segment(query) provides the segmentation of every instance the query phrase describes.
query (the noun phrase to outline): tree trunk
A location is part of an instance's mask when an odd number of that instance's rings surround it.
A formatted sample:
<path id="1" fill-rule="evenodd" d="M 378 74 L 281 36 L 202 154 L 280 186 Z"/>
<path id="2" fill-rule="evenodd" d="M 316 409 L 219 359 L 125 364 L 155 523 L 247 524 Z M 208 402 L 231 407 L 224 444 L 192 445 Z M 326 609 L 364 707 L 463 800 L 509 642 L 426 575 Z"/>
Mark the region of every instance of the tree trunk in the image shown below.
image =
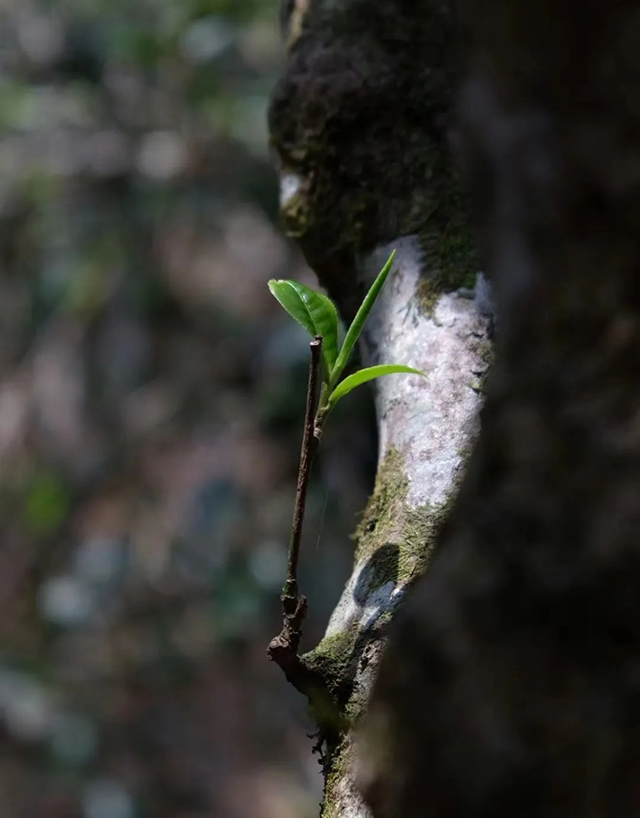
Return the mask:
<path id="1" fill-rule="evenodd" d="M 462 148 L 475 185 L 497 314 L 495 357 L 486 385 L 479 436 L 427 573 L 420 577 L 391 627 L 364 724 L 362 744 L 367 750 L 360 781 L 376 818 L 624 818 L 640 813 L 640 734 L 638 717 L 640 666 L 640 378 L 640 8 L 638 3 L 559 0 L 460 0 L 474 35 L 470 76 L 461 95 Z"/>
<path id="2" fill-rule="evenodd" d="M 460 73 L 457 34 L 449 3 L 426 0 L 297 0 L 284 21 L 289 51 L 284 77 L 274 93 L 270 113 L 271 136 L 279 162 L 282 215 L 286 231 L 297 239 L 309 262 L 347 320 L 352 317 L 366 289 L 392 250 L 397 249 L 396 263 L 366 329 L 361 352 L 366 363 L 401 362 L 424 370 L 428 378 L 394 377 L 377 380 L 376 400 L 380 439 L 379 465 L 375 489 L 356 534 L 354 569 L 321 643 L 301 661 L 330 696 L 310 696 L 325 743 L 323 817 L 354 818 L 368 813 L 353 784 L 354 730 L 366 708 L 386 629 L 409 585 L 423 572 L 429 560 L 435 535 L 449 508 L 476 431 L 480 396 L 491 353 L 489 287 L 481 274 L 467 225 L 466 206 L 450 156 L 450 112 Z"/>

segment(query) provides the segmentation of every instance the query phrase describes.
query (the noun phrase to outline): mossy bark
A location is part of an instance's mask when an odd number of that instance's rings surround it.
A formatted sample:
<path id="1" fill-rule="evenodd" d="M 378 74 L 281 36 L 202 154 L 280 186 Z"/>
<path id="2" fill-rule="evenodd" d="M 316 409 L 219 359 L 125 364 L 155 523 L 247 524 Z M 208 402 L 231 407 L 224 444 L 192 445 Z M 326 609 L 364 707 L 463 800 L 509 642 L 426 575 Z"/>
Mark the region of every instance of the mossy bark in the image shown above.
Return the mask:
<path id="1" fill-rule="evenodd" d="M 405 235 L 418 235 L 425 261 L 425 288 L 434 294 L 462 286 L 476 270 L 475 249 L 468 232 L 464 198 L 450 157 L 451 109 L 460 71 L 460 47 L 451 3 L 446 0 L 297 0 L 290 18 L 289 54 L 286 70 L 273 95 L 270 110 L 270 130 L 282 177 L 282 216 L 285 230 L 298 241 L 312 267 L 348 317 L 362 297 L 364 283 L 357 274 L 359 262 L 378 246 Z"/>
<path id="2" fill-rule="evenodd" d="M 305 661 L 331 679 L 345 719 L 345 727 L 325 758 L 325 785 L 322 812 L 323 818 L 351 818 L 368 814 L 354 783 L 355 744 L 354 731 L 366 709 L 369 693 L 384 644 L 385 631 L 409 584 L 426 568 L 438 526 L 447 506 L 437 510 L 428 506 L 413 508 L 407 503 L 408 477 L 404 471 L 402 455 L 391 448 L 380 465 L 375 489 L 356 534 L 355 570 L 329 626 L 328 633 L 315 650 L 305 656 Z"/>
<path id="3" fill-rule="evenodd" d="M 312 697 L 311 706 L 324 738 L 325 795 L 321 814 L 335 818 L 358 818 L 368 814 L 353 782 L 356 739 L 354 729 L 365 710 L 389 623 L 411 583 L 427 568 L 437 533 L 452 500 L 475 432 L 481 380 L 489 359 L 488 312 L 474 292 L 478 267 L 474 245 L 467 227 L 467 208 L 451 155 L 451 113 L 459 72 L 459 42 L 451 5 L 445 0 L 299 0 L 287 7 L 288 59 L 283 77 L 273 95 L 270 113 L 271 136 L 281 174 L 281 208 L 285 231 L 299 242 L 305 256 L 347 320 L 353 315 L 367 287 L 393 249 L 398 250 L 394 269 L 365 331 L 361 353 L 368 364 L 396 361 L 423 369 L 428 378 L 381 378 L 376 395 L 380 436 L 380 460 L 375 490 L 355 534 L 354 570 L 320 645 L 300 659 L 314 677 L 322 679 L 329 697 Z"/>

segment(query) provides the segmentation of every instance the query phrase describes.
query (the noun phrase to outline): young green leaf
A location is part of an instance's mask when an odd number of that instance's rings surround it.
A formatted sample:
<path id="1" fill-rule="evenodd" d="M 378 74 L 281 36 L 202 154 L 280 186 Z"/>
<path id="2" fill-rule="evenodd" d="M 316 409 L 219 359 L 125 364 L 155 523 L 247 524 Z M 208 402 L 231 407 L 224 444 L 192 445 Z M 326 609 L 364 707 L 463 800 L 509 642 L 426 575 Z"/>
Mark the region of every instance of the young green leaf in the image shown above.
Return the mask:
<path id="1" fill-rule="evenodd" d="M 325 296 L 297 282 L 289 280 L 269 280 L 268 285 L 272 294 L 286 311 L 314 337 L 318 335 L 322 336 L 322 353 L 327 375 L 327 379 L 335 366 L 338 355 L 338 321 L 336 308 L 331 300 Z"/>
<path id="2" fill-rule="evenodd" d="M 332 408 L 338 400 L 360 385 L 381 376 L 404 373 L 417 375 L 426 377 L 425 373 L 407 366 L 391 364 L 389 365 L 379 365 L 357 371 L 340 382 L 330 395 L 329 402 L 329 408 Z"/>
<path id="3" fill-rule="evenodd" d="M 330 382 L 331 387 L 335 386 L 346 364 L 357 341 L 369 314 L 391 269 L 396 252 L 394 250 L 369 290 L 348 330 L 344 341 L 331 375 Z"/>

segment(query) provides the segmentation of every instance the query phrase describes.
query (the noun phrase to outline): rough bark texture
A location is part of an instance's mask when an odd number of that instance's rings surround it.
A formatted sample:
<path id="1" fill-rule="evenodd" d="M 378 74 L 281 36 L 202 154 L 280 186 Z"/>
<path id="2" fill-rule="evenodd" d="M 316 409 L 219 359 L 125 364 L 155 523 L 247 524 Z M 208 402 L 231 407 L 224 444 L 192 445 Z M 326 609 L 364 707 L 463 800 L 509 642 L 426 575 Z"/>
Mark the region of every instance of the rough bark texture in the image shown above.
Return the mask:
<path id="1" fill-rule="evenodd" d="M 465 211 L 447 150 L 448 121 L 459 73 L 456 30 L 448 1 L 418 0 L 296 0 L 288 21 L 289 53 L 285 73 L 273 95 L 270 111 L 271 138 L 280 164 L 282 216 L 287 233 L 297 238 L 310 264 L 349 318 L 363 296 L 363 270 L 368 255 L 377 247 L 401 236 L 416 235 L 429 271 L 425 301 L 439 291 L 473 283 L 477 265 L 466 227 Z"/>
<path id="2" fill-rule="evenodd" d="M 328 760 L 323 815 L 344 817 L 365 814 L 362 802 L 351 782 L 355 753 L 353 730 L 366 708 L 388 625 L 412 582 L 426 569 L 438 530 L 446 516 L 476 431 L 481 382 L 488 365 L 490 345 L 487 335 L 489 321 L 482 278 L 478 293 L 458 290 L 439 296 L 428 315 L 422 314 L 416 298 L 421 269 L 415 236 L 393 242 L 399 253 L 391 284 L 381 299 L 367 332 L 366 361 L 401 360 L 424 370 L 429 378 L 387 378 L 378 383 L 377 404 L 380 433 L 380 460 L 375 490 L 357 531 L 354 570 L 320 645 L 305 658 L 315 667 L 318 660 L 333 678 L 341 679 L 341 707 L 347 718 L 347 727 Z M 374 271 L 388 252 L 388 246 L 371 257 L 370 268 Z"/>
<path id="3" fill-rule="evenodd" d="M 474 71 L 460 102 L 469 168 L 476 183 L 499 317 L 495 360 L 487 385 L 478 444 L 427 573 L 417 583 L 394 621 L 364 730 L 361 781 L 376 818 L 514 818 L 627 818 L 640 812 L 640 548 L 640 276 L 640 4 L 634 3 L 472 0 L 466 8 L 475 40 Z"/>
<path id="4" fill-rule="evenodd" d="M 362 353 L 367 364 L 397 361 L 425 370 L 428 379 L 395 376 L 379 380 L 376 395 L 380 434 L 380 457 L 376 487 L 356 534 L 355 568 L 321 643 L 301 660 L 315 679 L 321 679 L 332 700 L 312 695 L 312 707 L 326 742 L 324 816 L 354 818 L 368 813 L 353 784 L 354 728 L 364 712 L 389 622 L 411 583 L 423 572 L 461 476 L 461 470 L 476 431 L 480 394 L 490 355 L 488 286 L 478 272 L 477 258 L 467 229 L 465 207 L 449 151 L 449 119 L 459 72 L 456 33 L 449 3 L 423 0 L 301 0 L 283 5 L 289 52 L 285 74 L 273 96 L 270 117 L 272 140 L 280 164 L 283 220 L 288 233 L 297 238 L 309 262 L 348 320 L 392 249 L 398 250 L 394 269 L 366 329 Z"/>

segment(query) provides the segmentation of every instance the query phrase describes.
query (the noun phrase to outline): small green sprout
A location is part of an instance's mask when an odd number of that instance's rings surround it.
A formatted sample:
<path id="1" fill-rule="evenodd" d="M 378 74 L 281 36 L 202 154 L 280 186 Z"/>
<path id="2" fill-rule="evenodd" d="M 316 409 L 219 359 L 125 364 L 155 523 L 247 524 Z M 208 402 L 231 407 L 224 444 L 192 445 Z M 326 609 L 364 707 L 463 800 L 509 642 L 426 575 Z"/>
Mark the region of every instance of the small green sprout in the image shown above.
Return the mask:
<path id="1" fill-rule="evenodd" d="M 347 332 L 340 349 L 338 338 L 338 320 L 336 307 L 328 297 L 294 281 L 286 280 L 271 280 L 268 285 L 271 292 L 285 310 L 314 337 L 322 337 L 323 382 L 316 417 L 316 434 L 320 431 L 324 418 L 337 402 L 357 386 L 381 376 L 401 373 L 425 376 L 420 371 L 404 365 L 396 364 L 379 365 L 361 369 L 340 381 L 341 376 L 370 313 L 392 267 L 395 255 L 394 251 L 370 288 Z"/>

